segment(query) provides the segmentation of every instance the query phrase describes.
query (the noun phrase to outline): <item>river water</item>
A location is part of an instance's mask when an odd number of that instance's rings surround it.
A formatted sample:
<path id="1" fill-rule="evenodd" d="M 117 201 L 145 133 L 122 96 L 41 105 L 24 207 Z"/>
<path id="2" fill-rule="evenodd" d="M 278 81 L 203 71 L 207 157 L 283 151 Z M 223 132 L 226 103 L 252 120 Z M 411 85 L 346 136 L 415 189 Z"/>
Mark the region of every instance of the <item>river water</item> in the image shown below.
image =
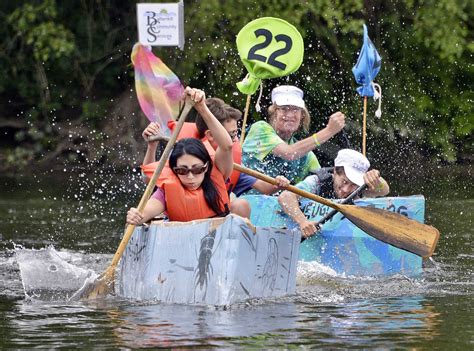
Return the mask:
<path id="1" fill-rule="evenodd" d="M 92 177 L 80 172 L 72 175 L 13 176 L 0 178 L 0 327 L 1 334 L 0 349 L 61 348 L 173 348 L 177 347 L 264 348 L 328 348 L 333 349 L 362 348 L 466 350 L 474 348 L 473 287 L 474 255 L 470 237 L 474 234 L 473 225 L 474 195 L 470 171 L 424 179 L 422 183 L 391 187 L 394 195 L 424 194 L 427 198 L 426 221 L 439 229 L 441 236 L 433 261 L 428 261 L 421 277 L 404 276 L 355 278 L 338 275 L 315 263 L 300 264 L 298 271 L 297 295 L 271 300 L 253 300 L 227 307 L 171 305 L 155 303 L 138 303 L 112 297 L 101 301 L 69 302 L 62 296 L 51 294 L 26 298 L 15 250 L 29 252 L 33 249 L 58 256 L 70 263 L 100 272 L 108 265 L 120 239 L 126 209 L 137 202 L 143 189 L 135 172 L 119 177 L 98 171 Z"/>

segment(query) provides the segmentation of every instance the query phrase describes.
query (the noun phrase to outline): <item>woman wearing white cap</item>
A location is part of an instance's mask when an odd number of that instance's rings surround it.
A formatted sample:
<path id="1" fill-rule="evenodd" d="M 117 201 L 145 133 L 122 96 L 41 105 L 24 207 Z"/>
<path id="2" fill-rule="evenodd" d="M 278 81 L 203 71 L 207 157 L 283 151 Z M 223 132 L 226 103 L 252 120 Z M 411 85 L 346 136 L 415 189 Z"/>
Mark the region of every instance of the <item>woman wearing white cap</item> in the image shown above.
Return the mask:
<path id="1" fill-rule="evenodd" d="M 311 172 L 320 168 L 320 164 L 312 150 L 328 140 L 343 129 L 345 122 L 345 117 L 343 113 L 337 112 L 330 116 L 327 126 L 320 131 L 305 139 L 298 141 L 292 135 L 302 128 L 307 133 L 310 123 L 310 116 L 305 106 L 302 90 L 294 86 L 285 85 L 274 88 L 272 92 L 272 104 L 269 108 L 269 123 L 260 120 L 252 125 L 243 145 L 242 161 L 245 166 L 259 171 L 270 176 L 284 175 L 293 182 L 297 182 L 303 179 Z"/>
<path id="2" fill-rule="evenodd" d="M 319 171 L 315 174 L 309 176 L 295 186 L 301 189 L 327 198 L 335 198 L 342 199 L 347 197 L 363 184 L 367 184 L 367 188 L 361 195 L 365 197 L 378 197 L 387 195 L 389 192 L 389 185 L 380 175 L 379 171 L 375 169 L 369 171 L 370 163 L 364 155 L 354 150 L 348 149 L 344 149 L 339 151 L 334 163 L 333 173 Z M 314 234 L 318 229 L 314 221 L 309 221 L 299 207 L 299 196 L 289 191 L 284 191 L 279 197 L 279 202 L 283 209 L 299 226 L 303 237 L 308 237 Z"/>

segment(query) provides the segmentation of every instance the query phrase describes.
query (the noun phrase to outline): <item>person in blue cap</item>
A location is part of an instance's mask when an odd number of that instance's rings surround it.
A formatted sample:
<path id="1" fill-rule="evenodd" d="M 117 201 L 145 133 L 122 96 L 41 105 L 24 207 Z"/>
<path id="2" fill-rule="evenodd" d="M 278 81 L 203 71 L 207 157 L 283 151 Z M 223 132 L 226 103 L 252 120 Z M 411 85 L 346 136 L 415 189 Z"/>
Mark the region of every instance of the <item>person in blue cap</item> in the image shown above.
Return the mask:
<path id="1" fill-rule="evenodd" d="M 321 167 L 316 156 L 312 151 L 341 131 L 345 124 L 345 115 L 341 112 L 336 112 L 330 116 L 326 127 L 310 136 L 299 141 L 293 136 L 296 132 L 302 130 L 308 132 L 311 118 L 303 99 L 303 91 L 295 86 L 283 85 L 272 90 L 272 104 L 268 109 L 268 122 L 262 120 L 255 123 L 251 127 L 243 145 L 242 164 L 272 177 L 282 174 L 293 182 L 298 182 Z"/>

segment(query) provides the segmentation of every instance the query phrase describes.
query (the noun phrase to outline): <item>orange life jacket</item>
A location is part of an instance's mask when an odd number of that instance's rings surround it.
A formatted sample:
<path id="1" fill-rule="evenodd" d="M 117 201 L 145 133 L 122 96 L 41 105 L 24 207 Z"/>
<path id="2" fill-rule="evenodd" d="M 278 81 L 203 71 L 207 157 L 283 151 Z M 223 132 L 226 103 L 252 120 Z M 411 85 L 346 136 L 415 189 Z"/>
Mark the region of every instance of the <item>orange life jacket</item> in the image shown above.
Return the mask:
<path id="1" fill-rule="evenodd" d="M 167 212 L 168 216 L 171 221 L 188 221 L 213 217 L 219 215 L 228 211 L 230 202 L 223 175 L 214 164 L 211 172 L 211 178 L 217 190 L 221 200 L 220 205 L 221 213 L 216 213 L 206 204 L 202 187 L 196 190 L 187 190 L 182 184 L 179 179 L 170 168 L 167 162 L 158 179 L 156 185 L 164 190 Z M 150 180 L 159 162 L 155 162 L 141 166 L 143 174 Z M 203 142 L 210 155 L 213 162 L 214 163 L 215 151 L 207 140 Z"/>
<path id="2" fill-rule="evenodd" d="M 167 214 L 171 221 L 178 221 L 185 222 L 197 219 L 209 218 L 228 213 L 229 209 L 229 199 L 222 173 L 214 166 L 211 172 L 211 178 L 217 190 L 220 197 L 220 213 L 214 212 L 208 205 L 205 200 L 204 191 L 201 187 L 196 190 L 187 190 L 182 184 L 177 176 L 173 173 L 165 179 L 158 183 L 164 191 L 166 204 Z"/>
<path id="3" fill-rule="evenodd" d="M 194 138 L 199 139 L 199 134 L 195 123 L 191 122 L 185 122 L 183 125 L 177 138 L 177 140 L 180 140 L 186 138 Z M 177 122 L 173 120 L 169 120 L 167 125 L 170 130 L 173 131 L 175 127 Z"/>

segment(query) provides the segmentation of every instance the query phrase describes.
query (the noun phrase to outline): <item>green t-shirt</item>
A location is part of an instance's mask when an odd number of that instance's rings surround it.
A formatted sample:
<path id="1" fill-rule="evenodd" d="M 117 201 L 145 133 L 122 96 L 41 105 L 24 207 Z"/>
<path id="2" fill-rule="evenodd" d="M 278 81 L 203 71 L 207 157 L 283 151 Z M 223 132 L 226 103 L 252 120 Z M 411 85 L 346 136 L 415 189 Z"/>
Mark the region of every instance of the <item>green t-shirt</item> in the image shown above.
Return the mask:
<path id="1" fill-rule="evenodd" d="M 282 175 L 289 179 L 294 184 L 299 182 L 305 178 L 309 173 L 321 168 L 316 156 L 312 151 L 297 160 L 289 161 L 272 154 L 273 149 L 278 145 L 285 142 L 277 134 L 271 125 L 264 121 L 260 121 L 253 124 L 243 144 L 242 162 L 244 166 L 258 171 L 272 177 Z M 298 141 L 292 137 L 289 142 L 290 145 Z"/>

